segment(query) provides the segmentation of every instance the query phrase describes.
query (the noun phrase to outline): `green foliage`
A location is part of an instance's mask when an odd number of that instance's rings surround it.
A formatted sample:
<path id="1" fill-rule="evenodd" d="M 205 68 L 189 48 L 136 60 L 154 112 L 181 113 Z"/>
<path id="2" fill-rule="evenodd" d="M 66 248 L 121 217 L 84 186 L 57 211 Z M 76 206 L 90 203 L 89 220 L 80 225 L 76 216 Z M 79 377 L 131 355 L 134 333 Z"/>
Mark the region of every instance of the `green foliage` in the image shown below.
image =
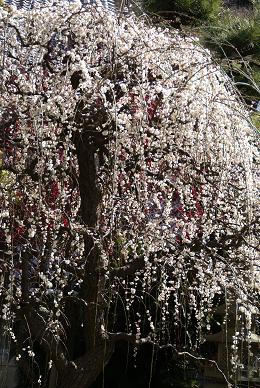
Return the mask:
<path id="1" fill-rule="evenodd" d="M 216 50 L 218 46 L 221 51 L 224 51 L 226 56 L 249 55 L 260 55 L 260 13 L 258 8 L 251 14 L 246 15 L 240 14 L 236 14 L 229 10 L 223 10 L 221 18 L 212 25 L 207 26 L 207 28 L 204 32 L 206 38 L 210 39 L 211 43 L 215 45 Z"/>
<path id="2" fill-rule="evenodd" d="M 3 153 L 0 148 L 0 190 L 4 190 L 2 189 L 4 188 L 9 191 L 11 197 L 13 197 L 13 194 L 11 189 L 14 184 L 16 180 L 15 174 L 3 168 Z"/>
<path id="3" fill-rule="evenodd" d="M 205 28 L 201 29 L 201 36 L 203 41 L 218 57 L 224 69 L 234 80 L 245 99 L 249 101 L 255 100 L 259 100 L 260 92 L 260 7 L 256 6 L 249 14 L 237 13 L 229 9 L 223 10 L 221 18 L 213 24 L 209 25 Z"/>
<path id="4" fill-rule="evenodd" d="M 0 172 L 0 186 L 2 185 L 4 186 L 9 184 L 10 182 L 10 173 L 8 171 L 2 170 Z"/>
<path id="5" fill-rule="evenodd" d="M 20 199 L 17 195 L 16 191 L 14 191 L 14 186 L 16 181 L 16 177 L 13 173 L 6 170 L 0 170 L 0 192 L 5 192 L 10 201 L 10 203 L 17 204 L 19 203 Z"/>
<path id="6" fill-rule="evenodd" d="M 260 131 L 260 113 L 257 113 L 253 114 L 251 118 L 252 118 L 252 121 L 256 128 Z"/>
<path id="7" fill-rule="evenodd" d="M 10 8 L 8 4 L 6 4 L 4 0 L 0 0 L 0 8 L 2 8 L 6 10 L 6 11 L 10 11 Z"/>
<path id="8" fill-rule="evenodd" d="M 160 15 L 169 20 L 176 27 L 181 26 L 189 29 L 193 33 L 199 34 L 203 43 L 215 53 L 216 59 L 233 80 L 244 98 L 249 102 L 260 99 L 260 9 L 259 1 L 249 0 L 247 9 L 244 8 L 241 10 L 225 8 L 221 0 L 144 0 L 144 8 L 149 11 Z"/>
<path id="9" fill-rule="evenodd" d="M 146 0 L 144 3 L 146 10 L 166 16 L 169 19 L 174 19 L 174 17 L 178 16 L 183 24 L 194 24 L 196 25 L 206 21 L 211 21 L 217 18 L 219 12 L 221 7 L 221 0 L 156 0 Z"/>

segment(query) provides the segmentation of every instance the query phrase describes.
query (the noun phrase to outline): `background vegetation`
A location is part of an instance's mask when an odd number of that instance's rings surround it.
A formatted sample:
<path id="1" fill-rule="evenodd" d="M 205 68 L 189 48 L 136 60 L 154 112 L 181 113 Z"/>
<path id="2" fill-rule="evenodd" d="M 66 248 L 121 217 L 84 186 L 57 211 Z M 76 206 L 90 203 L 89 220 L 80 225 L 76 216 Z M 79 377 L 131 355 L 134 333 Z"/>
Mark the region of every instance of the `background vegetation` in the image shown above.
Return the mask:
<path id="1" fill-rule="evenodd" d="M 195 33 L 200 37 L 202 44 L 209 48 L 213 54 L 215 59 L 227 73 L 231 77 L 245 101 L 250 106 L 256 109 L 257 103 L 260 99 L 260 2 L 251 0 L 238 1 L 234 2 L 215 0 L 144 0 L 144 9 L 151 14 L 156 14 L 165 19 L 172 25 L 185 31 L 191 33 Z M 255 125 L 259 128 L 259 113 L 256 112 L 252 118 Z M 233 6 L 227 5 L 233 2 Z M 236 2 L 238 6 L 234 6 Z"/>

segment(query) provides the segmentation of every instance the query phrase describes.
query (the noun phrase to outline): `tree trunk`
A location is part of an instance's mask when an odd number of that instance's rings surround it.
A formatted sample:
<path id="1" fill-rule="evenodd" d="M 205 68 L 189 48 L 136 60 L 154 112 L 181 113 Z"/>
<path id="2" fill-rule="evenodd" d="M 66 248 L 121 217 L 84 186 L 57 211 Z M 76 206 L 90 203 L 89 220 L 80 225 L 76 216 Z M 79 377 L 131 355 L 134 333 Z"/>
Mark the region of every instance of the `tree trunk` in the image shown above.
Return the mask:
<path id="1" fill-rule="evenodd" d="M 113 346 L 111 342 L 107 343 L 104 341 L 100 341 L 99 344 L 96 343 L 92 350 L 86 352 L 86 354 L 77 360 L 77 368 L 75 368 L 75 364 L 70 363 L 63 374 L 59 386 L 63 388 L 88 388 L 92 385 L 103 370 L 106 364 L 109 360 L 113 352 Z"/>
<path id="2" fill-rule="evenodd" d="M 113 353 L 113 345 L 102 338 L 101 326 L 103 322 L 104 314 L 104 303 L 103 298 L 105 287 L 105 279 L 101 257 L 99 247 L 95 243 L 92 236 L 88 235 L 85 238 L 85 254 L 86 260 L 84 277 L 80 297 L 87 303 L 84 307 L 83 328 L 85 348 L 84 355 L 73 362 L 68 363 L 65 371 L 59 371 L 61 379 L 60 384 L 63 388 L 87 388 L 93 383 L 101 372 Z M 90 229 L 95 230 L 98 219 L 98 210 L 101 199 L 101 194 L 96 182 L 97 175 L 95 159 L 95 155 L 97 148 L 93 139 L 93 130 L 91 135 L 86 131 L 76 136 L 75 141 L 79 166 L 79 182 L 81 201 L 81 217 L 84 224 Z"/>

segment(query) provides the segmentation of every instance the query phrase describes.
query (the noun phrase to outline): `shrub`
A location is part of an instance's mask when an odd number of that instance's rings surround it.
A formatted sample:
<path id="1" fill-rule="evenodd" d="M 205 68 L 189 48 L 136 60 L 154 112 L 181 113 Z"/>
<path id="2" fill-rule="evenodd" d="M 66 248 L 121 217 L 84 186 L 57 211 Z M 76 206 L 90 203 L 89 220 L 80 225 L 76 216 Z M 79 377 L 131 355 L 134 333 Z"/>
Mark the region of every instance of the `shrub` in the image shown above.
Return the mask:
<path id="1" fill-rule="evenodd" d="M 169 19 L 173 19 L 177 16 L 183 24 L 191 24 L 195 25 L 211 21 L 217 18 L 221 5 L 221 0 L 160 0 L 161 1 L 153 0 L 149 0 L 144 3 L 146 9 L 151 12 L 157 13 Z"/>
<path id="2" fill-rule="evenodd" d="M 259 73 L 260 65 L 260 18 L 259 7 L 255 7 L 251 14 L 247 14 L 235 13 L 231 10 L 223 10 L 221 18 L 213 24 L 201 29 L 202 42 L 213 51 L 225 70 L 235 82 L 240 91 L 249 104 L 253 100 L 260 99 L 260 77 Z"/>

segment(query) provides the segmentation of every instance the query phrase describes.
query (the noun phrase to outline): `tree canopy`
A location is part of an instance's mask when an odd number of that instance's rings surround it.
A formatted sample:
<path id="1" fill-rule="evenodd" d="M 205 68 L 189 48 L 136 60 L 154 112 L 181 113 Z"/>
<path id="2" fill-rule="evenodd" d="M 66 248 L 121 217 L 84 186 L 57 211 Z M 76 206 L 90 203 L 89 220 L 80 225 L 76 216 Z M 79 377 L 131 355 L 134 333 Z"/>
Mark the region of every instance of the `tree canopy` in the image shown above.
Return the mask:
<path id="1" fill-rule="evenodd" d="M 200 46 L 196 38 L 149 25 L 146 20 L 130 16 L 117 18 L 101 7 L 59 3 L 28 12 L 0 9 L 1 94 L 0 99 L 1 169 L 6 178 L 1 182 L 1 296 L 3 329 L 13 341 L 21 367 L 29 373 L 36 386 L 47 386 L 48 367 L 55 366 L 60 387 L 90 387 L 111 356 L 116 341 L 129 341 L 138 347 L 148 342 L 158 346 L 170 346 L 178 352 L 190 350 L 194 355 L 205 334 L 211 330 L 210 320 L 215 306 L 224 300 L 237 306 L 237 337 L 245 341 L 250 335 L 252 316 L 258 312 L 255 303 L 259 285 L 257 274 L 257 149 L 254 129 L 228 78 L 212 60 L 209 52 Z M 235 345 L 232 358 L 235 371 L 239 366 L 238 349 Z"/>

